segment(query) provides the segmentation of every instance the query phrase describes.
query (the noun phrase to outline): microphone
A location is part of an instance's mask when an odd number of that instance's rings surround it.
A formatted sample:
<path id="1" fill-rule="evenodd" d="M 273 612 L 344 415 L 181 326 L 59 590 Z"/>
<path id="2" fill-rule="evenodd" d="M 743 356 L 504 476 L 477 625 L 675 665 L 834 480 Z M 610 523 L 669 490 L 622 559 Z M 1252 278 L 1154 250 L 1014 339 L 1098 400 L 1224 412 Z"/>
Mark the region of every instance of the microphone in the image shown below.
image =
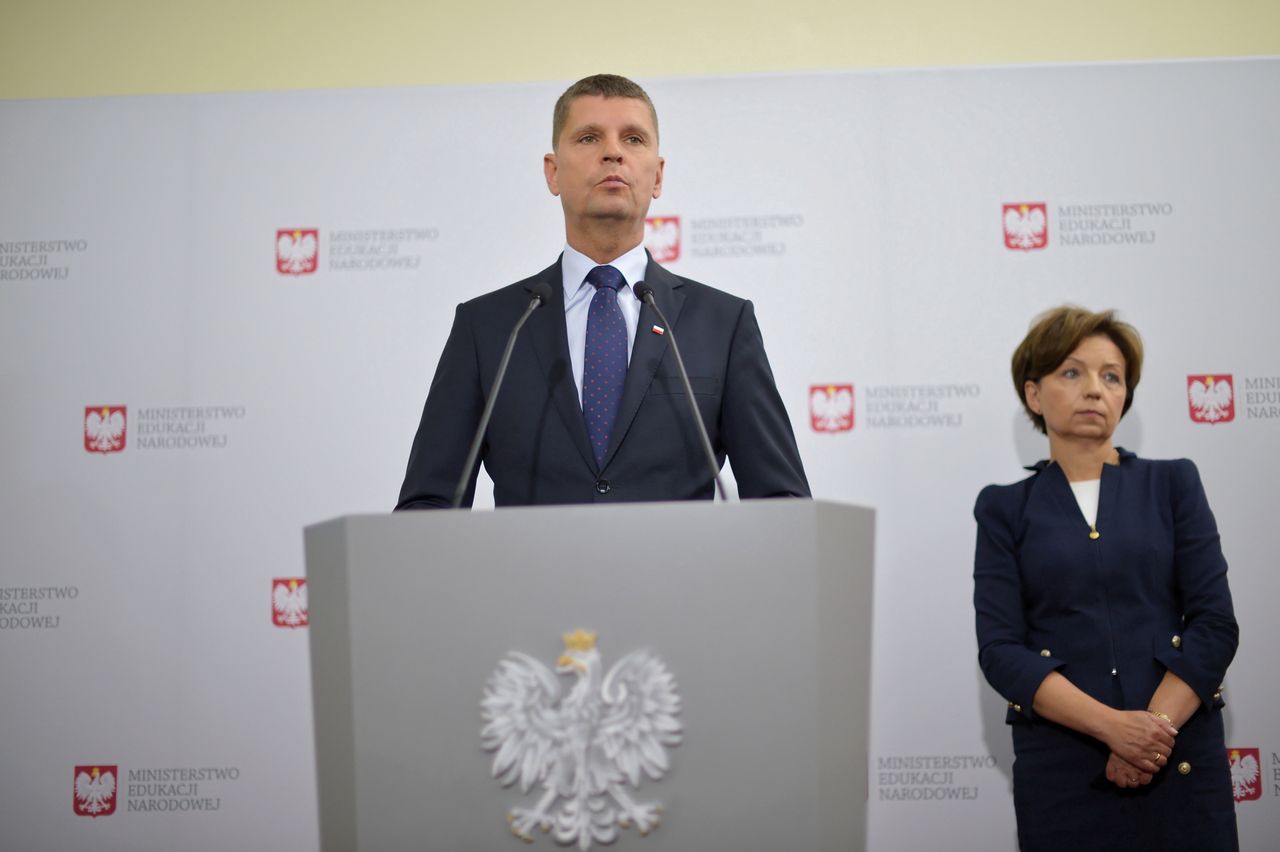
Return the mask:
<path id="1" fill-rule="evenodd" d="M 702 417 L 698 408 L 691 384 L 678 347 L 673 327 L 656 303 L 653 287 L 642 281 L 632 287 L 637 298 L 652 308 L 666 328 L 669 336 L 670 345 L 699 436 L 707 459 L 710 471 L 722 500 L 729 500 L 720 476 L 719 467 Z"/>
<path id="2" fill-rule="evenodd" d="M 477 462 L 478 454 L 512 354 L 517 335 L 534 310 L 547 303 L 553 294 L 550 284 L 540 281 L 530 288 L 530 301 L 510 333 L 480 420 L 473 438 L 463 470 L 454 492 L 452 508 L 460 507 L 473 470 Z"/>

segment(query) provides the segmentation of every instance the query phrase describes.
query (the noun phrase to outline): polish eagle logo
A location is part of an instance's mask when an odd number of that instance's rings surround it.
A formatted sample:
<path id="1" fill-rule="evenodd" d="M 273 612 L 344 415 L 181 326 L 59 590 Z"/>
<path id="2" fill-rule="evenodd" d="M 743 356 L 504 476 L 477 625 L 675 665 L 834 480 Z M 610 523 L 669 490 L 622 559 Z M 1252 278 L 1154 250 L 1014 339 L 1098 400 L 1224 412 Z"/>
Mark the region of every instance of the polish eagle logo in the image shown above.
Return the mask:
<path id="1" fill-rule="evenodd" d="M 1230 773 L 1235 801 L 1253 800 L 1260 798 L 1261 792 L 1259 784 L 1260 778 L 1260 765 L 1256 749 L 1231 749 L 1229 753 Z"/>
<path id="2" fill-rule="evenodd" d="M 1027 251 L 1044 248 L 1047 244 L 1047 209 L 1044 203 L 1003 204 L 1003 218 L 1005 245 L 1010 249 Z"/>
<path id="3" fill-rule="evenodd" d="M 811 426 L 815 432 L 836 432 L 852 430 L 854 423 L 854 390 L 852 385 L 813 385 L 810 391 Z"/>
<path id="4" fill-rule="evenodd" d="M 317 269 L 318 229 L 277 230 L 276 257 L 278 273 L 297 275 L 313 273 Z"/>
<path id="5" fill-rule="evenodd" d="M 638 788 L 642 777 L 659 782 L 670 767 L 667 749 L 681 743 L 680 702 L 672 674 L 658 657 L 646 650 L 631 652 L 604 672 L 594 633 L 580 629 L 563 636 L 564 649 L 554 672 L 535 658 L 517 651 L 509 652 L 489 679 L 481 703 L 484 723 L 481 735 L 484 750 L 493 752 L 492 773 L 505 788 L 518 782 L 522 794 L 539 785 L 541 792 L 534 807 L 514 807 L 506 816 L 512 832 L 525 841 L 532 841 L 535 827 L 551 833 L 559 845 L 575 845 L 584 852 L 595 842 L 608 845 L 620 835 L 618 829 L 634 826 L 642 836 L 657 827 L 662 809 L 660 803 L 634 801 L 626 787 Z M 563 697 L 557 673 L 575 678 Z"/>
<path id="6" fill-rule="evenodd" d="M 308 599 L 305 579 L 297 578 L 273 580 L 272 597 L 272 606 L 273 624 L 283 627 L 300 627 L 307 626 L 309 622 Z"/>
<path id="7" fill-rule="evenodd" d="M 116 781 L 116 767 L 83 766 L 76 768 L 74 787 L 74 809 L 77 814 L 94 817 L 109 815 L 115 811 Z"/>
<path id="8" fill-rule="evenodd" d="M 1190 408 L 1190 416 L 1193 421 L 1212 424 L 1230 422 L 1234 417 L 1232 377 L 1228 375 L 1188 376 L 1188 397 Z"/>
<path id="9" fill-rule="evenodd" d="M 678 260 L 680 256 L 680 217 L 650 217 L 645 219 L 645 246 L 651 253 L 656 262 L 664 263 Z"/>
<path id="10" fill-rule="evenodd" d="M 118 452 L 124 448 L 126 429 L 126 407 L 121 407 L 102 406 L 85 408 L 84 432 L 85 436 L 84 444 L 86 451 L 103 453 Z"/>

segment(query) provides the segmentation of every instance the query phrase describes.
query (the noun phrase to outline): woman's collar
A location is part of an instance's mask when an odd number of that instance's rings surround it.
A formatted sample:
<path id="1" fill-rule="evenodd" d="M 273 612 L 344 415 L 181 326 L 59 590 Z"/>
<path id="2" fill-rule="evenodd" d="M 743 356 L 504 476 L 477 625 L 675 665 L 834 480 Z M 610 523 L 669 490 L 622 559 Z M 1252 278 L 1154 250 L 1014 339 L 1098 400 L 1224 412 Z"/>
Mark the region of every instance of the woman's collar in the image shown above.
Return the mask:
<path id="1" fill-rule="evenodd" d="M 1023 469 L 1040 473 L 1052 463 L 1050 459 L 1042 459 L 1034 464 L 1026 466 Z M 1136 454 L 1127 450 L 1122 447 L 1116 447 L 1119 463 L 1123 464 L 1124 461 L 1131 458 L 1136 458 Z"/>

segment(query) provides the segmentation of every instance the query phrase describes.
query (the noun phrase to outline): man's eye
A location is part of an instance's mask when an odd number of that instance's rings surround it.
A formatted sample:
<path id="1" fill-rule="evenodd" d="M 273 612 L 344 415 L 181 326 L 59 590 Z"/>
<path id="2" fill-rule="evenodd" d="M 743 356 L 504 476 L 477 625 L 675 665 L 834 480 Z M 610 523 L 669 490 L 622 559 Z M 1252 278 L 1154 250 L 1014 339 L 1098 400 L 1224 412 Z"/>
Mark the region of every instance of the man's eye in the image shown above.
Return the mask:
<path id="1" fill-rule="evenodd" d="M 631 136 L 627 137 L 627 141 L 638 144 L 643 144 L 644 138 L 636 135 Z"/>
<path id="2" fill-rule="evenodd" d="M 579 142 L 584 143 L 591 143 L 596 141 L 596 137 L 592 134 L 588 134 L 579 138 Z"/>

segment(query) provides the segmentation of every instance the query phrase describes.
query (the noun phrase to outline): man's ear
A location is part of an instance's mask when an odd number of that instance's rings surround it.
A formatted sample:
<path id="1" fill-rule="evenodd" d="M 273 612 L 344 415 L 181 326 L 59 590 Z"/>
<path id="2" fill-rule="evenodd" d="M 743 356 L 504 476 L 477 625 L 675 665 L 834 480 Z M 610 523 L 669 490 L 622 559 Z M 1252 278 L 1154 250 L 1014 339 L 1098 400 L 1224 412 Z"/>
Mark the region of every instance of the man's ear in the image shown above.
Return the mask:
<path id="1" fill-rule="evenodd" d="M 665 160 L 661 157 L 658 157 L 657 173 L 652 196 L 655 199 L 659 198 L 661 194 L 663 180 Z"/>
<path id="2" fill-rule="evenodd" d="M 556 158 L 556 154 L 553 152 L 544 155 L 544 174 L 547 186 L 551 194 L 558 197 L 560 193 L 558 186 L 558 168 Z"/>

